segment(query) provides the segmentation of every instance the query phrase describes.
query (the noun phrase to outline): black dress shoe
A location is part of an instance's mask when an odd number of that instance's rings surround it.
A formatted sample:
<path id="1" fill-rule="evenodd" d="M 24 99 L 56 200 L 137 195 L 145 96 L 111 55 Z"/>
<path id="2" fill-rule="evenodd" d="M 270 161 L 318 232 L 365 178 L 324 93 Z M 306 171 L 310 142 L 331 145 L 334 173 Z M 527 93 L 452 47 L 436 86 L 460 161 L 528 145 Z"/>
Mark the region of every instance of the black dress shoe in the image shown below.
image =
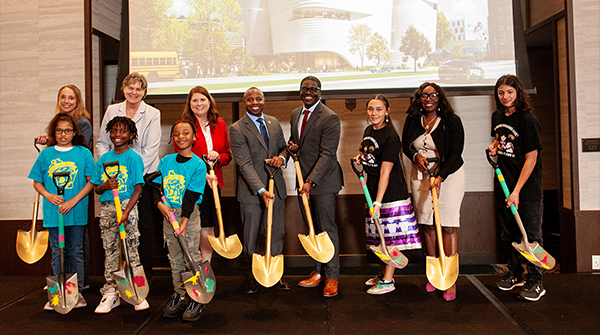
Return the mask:
<path id="1" fill-rule="evenodd" d="M 245 284 L 244 289 L 246 294 L 252 294 L 257 292 L 257 288 L 256 281 L 253 279 L 247 279 L 245 282 Z"/>
<path id="2" fill-rule="evenodd" d="M 283 291 L 289 291 L 290 289 L 289 285 L 287 283 L 284 279 L 280 279 L 280 281 L 274 286 L 278 287 L 276 288 Z"/>

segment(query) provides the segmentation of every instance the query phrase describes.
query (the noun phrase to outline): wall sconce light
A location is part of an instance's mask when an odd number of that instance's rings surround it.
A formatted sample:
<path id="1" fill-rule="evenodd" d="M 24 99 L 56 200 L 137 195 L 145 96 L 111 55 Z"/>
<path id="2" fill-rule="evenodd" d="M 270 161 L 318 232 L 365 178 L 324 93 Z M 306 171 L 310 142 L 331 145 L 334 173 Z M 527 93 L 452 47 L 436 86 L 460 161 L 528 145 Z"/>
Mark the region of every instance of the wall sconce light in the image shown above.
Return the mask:
<path id="1" fill-rule="evenodd" d="M 356 99 L 345 99 L 345 105 L 346 109 L 347 109 L 352 112 L 356 107 Z"/>

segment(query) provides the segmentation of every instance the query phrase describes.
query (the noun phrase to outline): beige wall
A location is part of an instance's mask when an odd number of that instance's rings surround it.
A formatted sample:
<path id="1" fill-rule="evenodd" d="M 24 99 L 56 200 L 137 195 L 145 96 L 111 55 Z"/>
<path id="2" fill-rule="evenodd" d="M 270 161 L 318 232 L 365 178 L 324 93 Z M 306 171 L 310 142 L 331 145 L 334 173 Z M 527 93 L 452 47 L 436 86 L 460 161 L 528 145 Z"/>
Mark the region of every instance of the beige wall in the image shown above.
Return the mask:
<path id="1" fill-rule="evenodd" d="M 582 152 L 581 144 L 582 138 L 600 138 L 600 104 L 598 100 L 600 94 L 600 2 L 596 0 L 578 0 L 573 2 L 573 31 L 575 48 L 574 53 L 576 89 L 577 127 L 577 137 L 579 160 L 579 188 L 580 210 L 600 210 L 600 152 Z"/>
<path id="2" fill-rule="evenodd" d="M 79 0 L 43 1 L 33 0 L 22 1 L 0 1 L 0 179 L 0 219 L 22 219 L 31 218 L 33 191 L 32 182 L 27 177 L 38 153 L 33 147 L 33 137 L 43 133 L 54 112 L 58 90 L 66 84 L 76 84 L 85 96 L 84 41 L 84 2 Z"/>

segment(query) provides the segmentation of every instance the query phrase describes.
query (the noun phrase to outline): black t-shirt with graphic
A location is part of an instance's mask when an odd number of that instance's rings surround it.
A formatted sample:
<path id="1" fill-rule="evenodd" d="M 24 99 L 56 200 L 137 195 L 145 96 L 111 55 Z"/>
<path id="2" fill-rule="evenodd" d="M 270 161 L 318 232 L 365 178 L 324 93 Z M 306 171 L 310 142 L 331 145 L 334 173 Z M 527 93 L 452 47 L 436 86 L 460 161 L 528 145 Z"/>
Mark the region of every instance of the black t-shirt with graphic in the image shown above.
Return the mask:
<path id="1" fill-rule="evenodd" d="M 540 150 L 542 149 L 539 135 L 540 129 L 540 125 L 534 114 L 530 111 L 518 111 L 507 117 L 503 112 L 495 111 L 492 116 L 492 129 L 491 136 L 495 138 L 498 142 L 498 164 L 508 186 L 510 192 L 513 191 L 525 163 L 525 154 L 533 151 L 538 150 L 538 155 L 535 167 L 520 193 L 520 201 L 530 201 L 542 199 L 542 178 L 541 174 L 542 168 Z M 498 198 L 505 198 L 504 194 L 496 177 L 495 179 L 495 191 Z"/>
<path id="2" fill-rule="evenodd" d="M 389 182 L 382 203 L 406 199 L 409 196 L 399 159 L 401 147 L 401 142 L 397 133 L 391 127 L 386 126 L 376 131 L 371 124 L 365 130 L 360 147 L 363 167 L 368 176 L 367 179 L 367 187 L 374 202 L 376 198 L 380 175 L 381 162 L 385 161 L 394 163 L 390 176 Z"/>

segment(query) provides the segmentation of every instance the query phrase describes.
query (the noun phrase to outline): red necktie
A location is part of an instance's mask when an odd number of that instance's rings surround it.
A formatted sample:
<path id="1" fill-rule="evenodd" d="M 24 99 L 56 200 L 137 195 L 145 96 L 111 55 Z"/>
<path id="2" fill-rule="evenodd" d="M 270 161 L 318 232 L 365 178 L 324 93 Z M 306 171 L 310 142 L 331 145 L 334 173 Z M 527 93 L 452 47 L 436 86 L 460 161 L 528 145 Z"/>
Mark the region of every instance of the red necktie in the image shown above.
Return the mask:
<path id="1" fill-rule="evenodd" d="M 303 138 L 303 134 L 308 118 L 310 111 L 311 110 L 305 110 L 304 113 L 303 122 L 301 127 L 300 140 Z"/>

